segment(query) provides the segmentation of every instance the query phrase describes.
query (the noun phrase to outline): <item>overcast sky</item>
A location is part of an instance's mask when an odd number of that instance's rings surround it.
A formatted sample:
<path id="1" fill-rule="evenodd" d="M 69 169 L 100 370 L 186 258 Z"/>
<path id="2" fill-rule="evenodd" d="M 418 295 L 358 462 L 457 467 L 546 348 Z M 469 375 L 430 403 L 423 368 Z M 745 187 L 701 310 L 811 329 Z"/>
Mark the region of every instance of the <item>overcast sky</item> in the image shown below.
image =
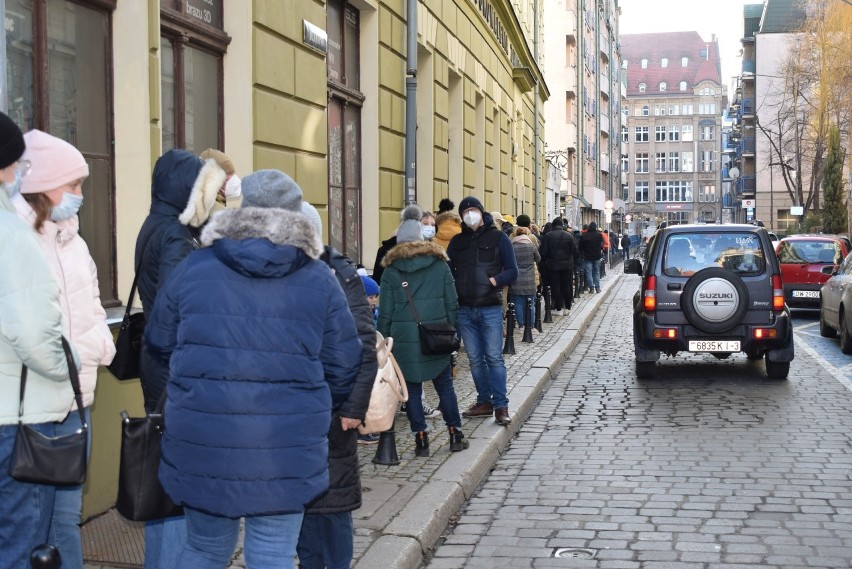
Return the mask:
<path id="1" fill-rule="evenodd" d="M 714 33 L 719 41 L 722 77 L 722 82 L 729 86 L 729 97 L 731 94 L 732 76 L 739 74 L 740 60 L 738 53 L 741 47 L 740 41 L 743 31 L 743 5 L 763 3 L 761 0 L 617 0 L 622 12 L 619 23 L 621 34 L 691 31 L 697 31 L 704 40 L 710 41 Z"/>

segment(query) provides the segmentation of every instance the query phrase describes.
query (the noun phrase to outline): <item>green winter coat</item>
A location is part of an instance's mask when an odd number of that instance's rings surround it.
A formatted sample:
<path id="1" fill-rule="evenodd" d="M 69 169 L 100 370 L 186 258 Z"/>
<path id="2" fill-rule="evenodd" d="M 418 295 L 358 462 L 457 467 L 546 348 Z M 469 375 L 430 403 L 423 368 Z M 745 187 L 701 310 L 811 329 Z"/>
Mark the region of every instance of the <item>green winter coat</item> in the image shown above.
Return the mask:
<path id="1" fill-rule="evenodd" d="M 440 245 L 427 241 L 415 241 L 398 244 L 392 248 L 381 262 L 386 267 L 382 277 L 379 302 L 378 330 L 386 337 L 393 337 L 393 351 L 406 381 L 419 383 L 432 380 L 450 365 L 450 355 L 426 356 L 421 354 L 418 327 L 402 286 L 403 281 L 409 282 L 408 290 L 415 302 L 416 308 L 422 322 L 448 322 L 455 325 L 457 320 L 458 303 L 454 280 L 447 264 L 447 257 Z"/>

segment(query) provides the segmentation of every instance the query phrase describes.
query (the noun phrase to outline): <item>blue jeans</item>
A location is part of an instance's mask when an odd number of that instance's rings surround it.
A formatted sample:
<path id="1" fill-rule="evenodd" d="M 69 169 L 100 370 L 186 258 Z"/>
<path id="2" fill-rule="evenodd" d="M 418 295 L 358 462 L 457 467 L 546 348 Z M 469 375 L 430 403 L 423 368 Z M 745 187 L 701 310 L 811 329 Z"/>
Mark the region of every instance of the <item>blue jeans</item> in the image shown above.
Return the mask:
<path id="1" fill-rule="evenodd" d="M 82 503 L 83 485 L 77 486 L 62 486 L 56 488 L 55 501 L 49 536 L 50 543 L 59 549 L 61 556 L 63 569 L 83 569 L 83 557 L 80 530 Z M 77 410 L 72 410 L 64 421 L 55 424 L 55 431 L 57 436 L 73 434 L 81 428 L 80 416 Z M 84 413 L 87 424 L 91 426 L 91 408 L 85 408 Z M 89 443 L 87 449 L 90 455 L 91 446 L 91 427 L 88 433 Z"/>
<path id="2" fill-rule="evenodd" d="M 447 366 L 439 375 L 432 380 L 440 402 L 440 410 L 447 427 L 461 428 L 461 419 L 450 366 Z M 413 433 L 428 430 L 422 403 L 423 384 L 419 382 L 406 382 L 409 395 L 406 407 L 406 412 Z"/>
<path id="3" fill-rule="evenodd" d="M 182 516 L 176 516 L 153 521 L 146 522 L 145 529 L 145 548 L 144 565 L 145 569 L 174 569 L 178 568 L 177 561 L 186 542 L 187 536 L 186 518 Z"/>
<path id="4" fill-rule="evenodd" d="M 530 325 L 534 327 L 535 319 L 535 295 L 517 295 L 514 294 L 510 295 L 510 302 L 514 303 L 517 326 L 523 328 L 525 324 L 525 309 L 528 299 L 532 300 L 531 311 L 530 309 L 531 319 Z"/>
<path id="5" fill-rule="evenodd" d="M 8 473 L 14 446 L 15 438 L 18 429 L 17 424 L 0 426 L 0 568 L 5 569 L 29 569 L 29 554 L 34 547 L 48 542 L 50 522 L 55 498 L 55 486 L 24 483 L 13 479 Z M 54 423 L 29 424 L 29 426 L 48 436 L 54 436 Z"/>
<path id="6" fill-rule="evenodd" d="M 586 284 L 589 290 L 595 289 L 600 290 L 600 266 L 601 262 L 599 258 L 598 260 L 592 260 L 594 261 L 586 260 L 584 261 L 586 277 Z"/>
<path id="7" fill-rule="evenodd" d="M 354 532 L 351 512 L 341 512 L 332 514 L 305 514 L 302 524 L 297 547 L 299 566 L 304 569 L 349 569 L 353 556 L 353 538 Z"/>
<path id="8" fill-rule="evenodd" d="M 247 569 L 266 569 L 270 568 L 293 569 L 297 543 L 303 520 L 303 512 L 291 514 L 245 517 L 245 526 L 244 550 Z M 187 541 L 177 563 L 177 567 L 199 569 L 224 569 L 228 564 L 236 548 L 240 527 L 240 518 L 235 519 L 213 515 L 189 508 L 185 508 L 185 514 L 187 530 Z"/>
<path id="9" fill-rule="evenodd" d="M 477 403 L 490 403 L 496 408 L 508 406 L 507 391 L 507 374 L 502 352 L 503 338 L 503 318 L 501 306 L 488 306 L 482 307 L 460 306 L 458 312 L 458 325 L 469 360 L 474 383 L 477 391 Z"/>

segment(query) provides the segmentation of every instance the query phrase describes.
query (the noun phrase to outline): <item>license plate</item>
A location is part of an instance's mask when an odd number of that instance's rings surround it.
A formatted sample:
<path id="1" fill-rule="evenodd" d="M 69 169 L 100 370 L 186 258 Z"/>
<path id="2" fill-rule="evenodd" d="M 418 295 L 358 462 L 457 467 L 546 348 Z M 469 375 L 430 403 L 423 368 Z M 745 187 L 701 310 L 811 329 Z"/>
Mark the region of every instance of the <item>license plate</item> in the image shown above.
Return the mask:
<path id="1" fill-rule="evenodd" d="M 819 298 L 819 291 L 812 291 L 794 290 L 792 293 L 792 297 L 797 298 Z"/>
<path id="2" fill-rule="evenodd" d="M 736 352 L 740 351 L 741 347 L 740 341 L 710 340 L 693 340 L 688 342 L 688 350 L 691 352 Z"/>

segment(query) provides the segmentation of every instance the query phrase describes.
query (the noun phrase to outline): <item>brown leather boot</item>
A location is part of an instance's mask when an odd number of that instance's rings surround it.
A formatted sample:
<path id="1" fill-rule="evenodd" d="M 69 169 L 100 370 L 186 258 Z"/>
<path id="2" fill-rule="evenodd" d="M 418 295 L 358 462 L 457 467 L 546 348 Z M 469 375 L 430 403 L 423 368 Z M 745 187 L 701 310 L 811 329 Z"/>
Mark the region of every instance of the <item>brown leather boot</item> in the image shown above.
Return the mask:
<path id="1" fill-rule="evenodd" d="M 475 403 L 465 411 L 461 414 L 465 417 L 479 417 L 490 416 L 494 412 L 493 407 L 491 403 L 483 402 L 485 403 Z"/>
<path id="2" fill-rule="evenodd" d="M 509 425 L 511 421 L 507 407 L 499 407 L 494 410 L 495 422 L 503 426 Z"/>

